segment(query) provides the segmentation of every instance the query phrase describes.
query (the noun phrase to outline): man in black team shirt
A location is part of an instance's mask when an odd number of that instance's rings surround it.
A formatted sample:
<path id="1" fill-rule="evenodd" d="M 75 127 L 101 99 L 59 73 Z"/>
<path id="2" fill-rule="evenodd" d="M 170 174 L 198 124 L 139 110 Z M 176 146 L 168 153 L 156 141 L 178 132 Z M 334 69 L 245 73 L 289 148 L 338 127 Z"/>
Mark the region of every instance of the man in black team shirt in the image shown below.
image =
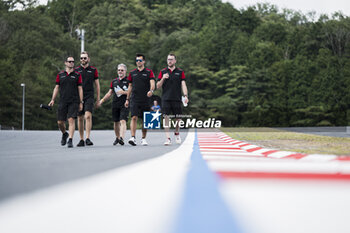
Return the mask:
<path id="1" fill-rule="evenodd" d="M 118 145 L 116 144 L 124 145 L 124 137 L 126 129 L 126 123 L 128 118 L 129 112 L 129 108 L 125 108 L 125 104 L 129 82 L 126 77 L 127 68 L 125 64 L 119 64 L 117 68 L 118 73 L 118 77 L 111 81 L 110 90 L 106 94 L 100 101 L 100 106 L 104 102 L 109 99 L 112 94 L 114 93 L 113 101 L 112 106 L 112 116 L 114 123 L 114 129 L 116 137 L 115 141 L 114 141 L 113 145 Z"/>
<path id="2" fill-rule="evenodd" d="M 90 59 L 88 54 L 86 51 L 82 51 L 80 57 L 80 61 L 81 65 L 75 68 L 75 71 L 79 72 L 82 76 L 83 83 L 84 101 L 83 110 L 78 113 L 78 128 L 80 136 L 80 141 L 77 146 L 85 146 L 85 142 L 89 146 L 93 145 L 90 139 L 90 134 L 92 127 L 92 115 L 94 104 L 94 85 L 95 83 L 97 94 L 97 98 L 96 105 L 98 106 L 100 99 L 100 85 L 99 81 L 98 72 L 95 67 L 89 65 Z M 84 143 L 84 119 L 85 118 L 86 139 Z"/>
<path id="3" fill-rule="evenodd" d="M 164 127 L 166 136 L 166 140 L 164 145 L 171 145 L 171 140 L 169 130 L 169 119 L 168 115 L 172 114 L 177 115 L 182 115 L 182 102 L 181 89 L 184 96 L 184 104 L 188 103 L 188 93 L 184 71 L 180 69 L 175 66 L 176 62 L 176 56 L 173 54 L 168 54 L 167 61 L 168 67 L 161 70 L 158 77 L 157 88 L 162 88 L 162 111 L 164 118 Z M 175 133 L 175 140 L 177 144 L 181 144 L 181 138 L 179 134 L 179 124 L 176 124 Z M 181 119 L 177 116 L 176 119 L 178 121 Z"/>
<path id="4" fill-rule="evenodd" d="M 53 107 L 56 96 L 60 93 L 60 100 L 58 108 L 58 126 L 62 133 L 61 145 L 63 146 L 67 143 L 67 139 L 69 135 L 68 146 L 69 148 L 73 147 L 72 139 L 74 134 L 75 128 L 75 119 L 77 116 L 77 112 L 82 110 L 83 106 L 83 99 L 82 78 L 80 73 L 74 71 L 74 58 L 70 56 L 65 59 L 65 69 L 58 74 L 56 78 L 56 85 L 53 91 L 52 99 L 48 105 Z M 67 120 L 68 117 L 69 129 L 69 134 L 66 132 L 66 128 L 65 123 Z"/>
<path id="5" fill-rule="evenodd" d="M 138 116 L 142 119 L 144 111 L 150 111 L 149 97 L 151 97 L 155 88 L 155 79 L 153 71 L 145 67 L 145 56 L 142 54 L 136 54 L 136 62 L 137 68 L 131 71 L 128 76 L 129 84 L 128 92 L 126 101 L 124 106 L 128 107 L 130 102 L 131 120 L 130 127 L 131 133 L 131 137 L 128 142 L 132 145 L 136 147 L 136 138 L 135 138 Z M 142 134 L 141 145 L 147 146 L 148 144 L 146 140 L 147 129 L 142 128 Z"/>

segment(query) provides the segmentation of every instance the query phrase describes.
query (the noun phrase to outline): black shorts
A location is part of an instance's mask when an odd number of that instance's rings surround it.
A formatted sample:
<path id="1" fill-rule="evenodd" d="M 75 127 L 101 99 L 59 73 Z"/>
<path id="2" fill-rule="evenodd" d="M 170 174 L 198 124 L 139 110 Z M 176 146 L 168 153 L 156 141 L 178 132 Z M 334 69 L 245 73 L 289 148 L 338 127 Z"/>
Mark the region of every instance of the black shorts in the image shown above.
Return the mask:
<path id="1" fill-rule="evenodd" d="M 93 111 L 94 103 L 94 99 L 93 97 L 89 97 L 91 98 L 84 99 L 83 110 L 79 112 L 78 111 L 78 116 L 80 116 L 84 115 L 86 111 L 88 111 L 92 113 Z"/>
<path id="2" fill-rule="evenodd" d="M 57 117 L 59 121 L 67 121 L 67 118 L 74 118 L 74 120 L 77 116 L 77 115 L 79 108 L 79 103 L 59 103 L 57 114 Z"/>
<path id="3" fill-rule="evenodd" d="M 182 102 L 178 101 L 162 101 L 162 113 L 165 115 L 181 115 L 182 113 Z"/>
<path id="4" fill-rule="evenodd" d="M 130 107 L 131 117 L 136 116 L 141 117 L 139 118 L 143 118 L 143 112 L 147 111 L 151 111 L 150 106 L 148 103 L 138 103 L 132 102 Z"/>
<path id="5" fill-rule="evenodd" d="M 129 108 L 126 108 L 123 106 L 119 107 L 112 107 L 112 117 L 114 122 L 120 122 L 118 121 L 123 120 L 127 121 L 128 119 L 129 112 Z"/>

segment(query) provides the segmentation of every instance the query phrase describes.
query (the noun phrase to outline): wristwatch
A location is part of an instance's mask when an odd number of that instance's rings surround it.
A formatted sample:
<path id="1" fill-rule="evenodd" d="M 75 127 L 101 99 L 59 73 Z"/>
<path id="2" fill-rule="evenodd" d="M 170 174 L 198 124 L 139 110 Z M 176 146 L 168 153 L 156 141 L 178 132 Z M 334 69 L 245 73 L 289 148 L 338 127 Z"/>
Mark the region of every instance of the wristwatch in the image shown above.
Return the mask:
<path id="1" fill-rule="evenodd" d="M 83 104 L 84 104 L 84 101 L 79 102 Z"/>

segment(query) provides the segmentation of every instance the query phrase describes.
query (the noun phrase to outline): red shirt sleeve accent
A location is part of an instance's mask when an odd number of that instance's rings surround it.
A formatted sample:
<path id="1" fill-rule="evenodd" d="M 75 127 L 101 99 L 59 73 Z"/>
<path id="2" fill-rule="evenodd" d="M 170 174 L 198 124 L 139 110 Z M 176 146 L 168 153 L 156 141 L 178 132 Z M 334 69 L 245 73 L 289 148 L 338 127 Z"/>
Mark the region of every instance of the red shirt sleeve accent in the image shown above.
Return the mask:
<path id="1" fill-rule="evenodd" d="M 98 76 L 98 72 L 96 68 L 95 70 L 95 74 L 94 78 L 95 80 L 99 78 Z"/>
<path id="2" fill-rule="evenodd" d="M 59 74 L 57 74 L 56 80 L 56 84 L 59 85 L 60 85 L 60 83 Z"/>
<path id="3" fill-rule="evenodd" d="M 152 70 L 150 70 L 150 78 L 151 80 L 153 78 L 154 80 L 155 76 Z"/>
<path id="4" fill-rule="evenodd" d="M 129 78 L 127 78 L 130 83 L 132 83 L 132 77 L 130 72 L 128 77 Z"/>
<path id="5" fill-rule="evenodd" d="M 82 85 L 82 77 L 80 73 L 79 72 L 78 85 Z"/>
<path id="6" fill-rule="evenodd" d="M 182 71 L 181 78 L 183 80 L 187 79 L 185 77 L 184 71 Z"/>
<path id="7" fill-rule="evenodd" d="M 113 80 L 110 85 L 110 89 L 113 89 Z"/>
<path id="8" fill-rule="evenodd" d="M 161 80 L 162 78 L 162 73 L 161 70 L 158 76 L 158 79 Z"/>

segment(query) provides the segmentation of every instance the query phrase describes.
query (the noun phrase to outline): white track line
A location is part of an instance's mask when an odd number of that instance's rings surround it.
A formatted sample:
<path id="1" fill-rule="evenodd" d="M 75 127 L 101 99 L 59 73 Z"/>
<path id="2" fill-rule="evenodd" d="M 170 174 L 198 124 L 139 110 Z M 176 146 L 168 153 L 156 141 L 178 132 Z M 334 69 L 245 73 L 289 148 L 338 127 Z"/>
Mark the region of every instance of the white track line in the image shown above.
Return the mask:
<path id="1" fill-rule="evenodd" d="M 350 174 L 350 163 L 341 163 L 334 161 L 326 163 L 322 162 L 303 162 L 295 160 L 273 160 L 259 159 L 255 158 L 255 160 L 245 160 L 233 158 L 229 159 L 223 160 L 215 160 L 211 159 L 208 164 L 210 168 L 216 171 L 228 171 L 251 172 L 276 172 L 299 173 L 324 173 L 335 174 L 339 173 L 346 174 Z"/>
<path id="2" fill-rule="evenodd" d="M 11 199 L 0 204 L 0 226 L 1 232 L 8 233 L 34 232 L 39 233 L 71 233 L 83 232 L 88 233 L 102 232 L 107 233 L 123 232 L 132 233 L 163 233 L 169 231 L 174 220 L 180 201 L 193 147 L 194 133 L 189 131 L 187 138 L 179 148 L 162 156 L 90 177 L 70 182 Z M 141 146 L 134 149 L 140 150 Z"/>

